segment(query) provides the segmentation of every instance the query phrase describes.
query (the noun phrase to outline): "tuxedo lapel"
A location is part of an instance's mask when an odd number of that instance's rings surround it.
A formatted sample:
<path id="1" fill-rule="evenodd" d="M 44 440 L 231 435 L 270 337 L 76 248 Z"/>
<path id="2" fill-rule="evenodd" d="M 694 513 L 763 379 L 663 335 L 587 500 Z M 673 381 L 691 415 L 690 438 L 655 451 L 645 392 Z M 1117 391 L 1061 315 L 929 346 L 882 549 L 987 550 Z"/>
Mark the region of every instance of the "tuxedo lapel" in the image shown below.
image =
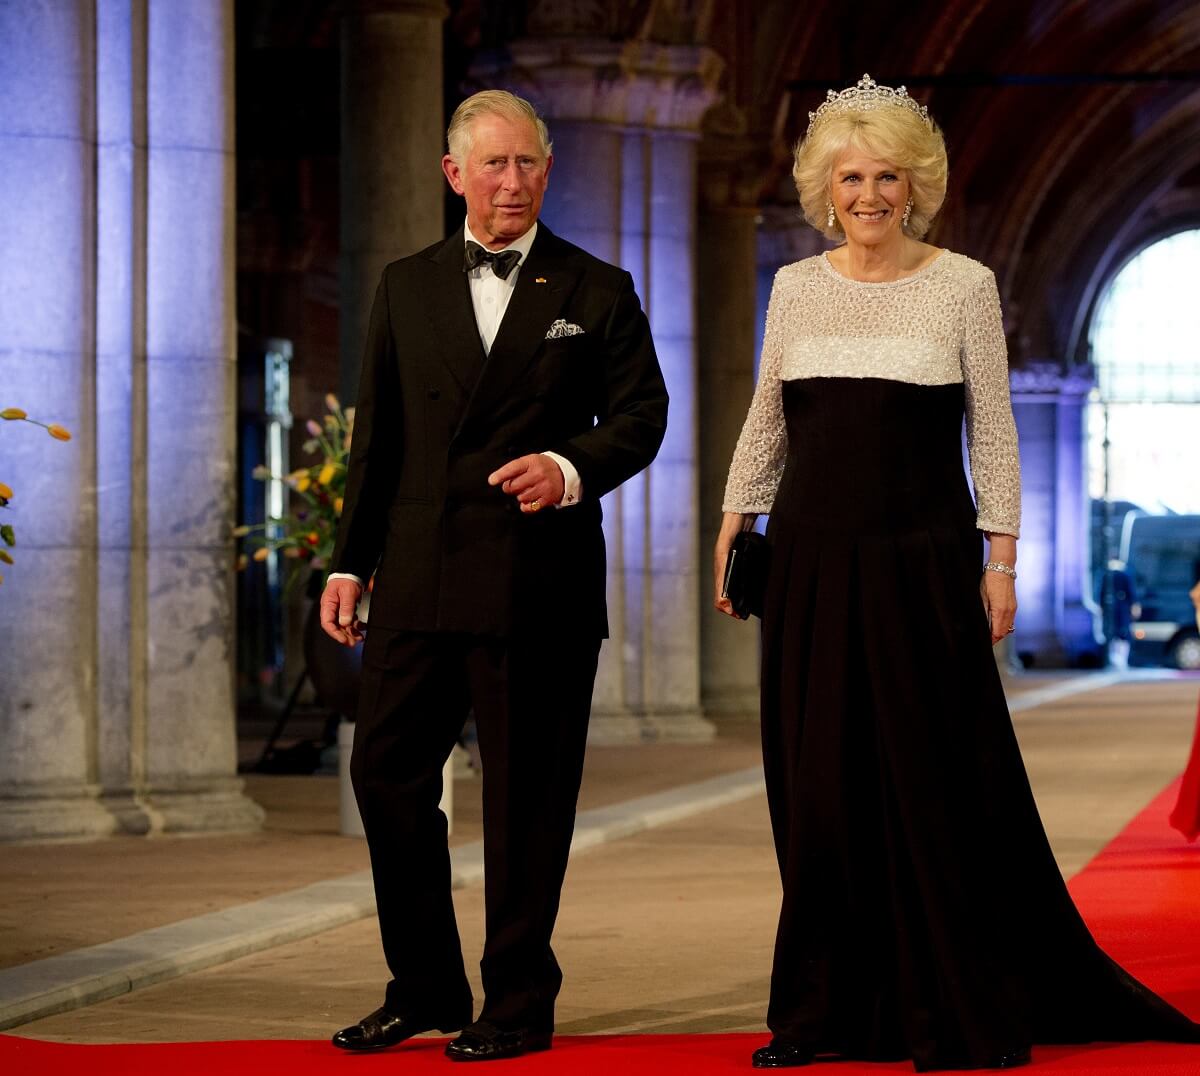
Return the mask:
<path id="1" fill-rule="evenodd" d="M 433 324 L 435 341 L 443 360 L 465 393 L 469 395 L 476 386 L 485 357 L 475 318 L 467 276 L 463 268 L 464 235 L 460 227 L 430 258 L 430 273 L 422 275 L 422 294 L 424 308 Z M 403 333 L 403 327 L 396 327 L 398 333 Z"/>
<path id="2" fill-rule="evenodd" d="M 580 271 L 561 254 L 561 243 L 543 224 L 539 224 L 538 233 L 528 256 L 521 266 L 517 282 L 464 419 L 490 409 L 492 403 L 500 398 L 518 381 L 535 359 L 544 342 L 546 333 L 579 283 Z"/>

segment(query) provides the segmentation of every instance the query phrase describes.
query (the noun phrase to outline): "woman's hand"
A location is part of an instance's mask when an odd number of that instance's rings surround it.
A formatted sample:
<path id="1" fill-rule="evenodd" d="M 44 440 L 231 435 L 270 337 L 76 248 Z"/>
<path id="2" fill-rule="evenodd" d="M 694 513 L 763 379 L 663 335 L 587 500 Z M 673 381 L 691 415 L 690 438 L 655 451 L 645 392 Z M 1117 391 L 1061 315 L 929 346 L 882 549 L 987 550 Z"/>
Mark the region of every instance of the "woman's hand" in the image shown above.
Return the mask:
<path id="1" fill-rule="evenodd" d="M 721 597 L 727 560 L 734 537 L 741 531 L 752 529 L 757 518 L 755 514 L 724 513 L 721 526 L 714 549 L 714 604 L 716 609 L 736 619 L 741 619 L 733 610 L 732 605 L 728 598 Z"/>
<path id="2" fill-rule="evenodd" d="M 1014 630 L 1017 605 L 1014 577 L 992 570 L 983 570 L 980 586 L 981 597 L 991 632 L 991 639 L 993 646 Z M 988 560 L 1016 568 L 1016 537 L 996 533 L 988 535 L 989 541 Z"/>
<path id="3" fill-rule="evenodd" d="M 1011 577 L 994 571 L 984 571 L 980 587 L 984 607 L 989 623 L 993 646 L 1012 632 L 1017 606 L 1014 581 Z"/>

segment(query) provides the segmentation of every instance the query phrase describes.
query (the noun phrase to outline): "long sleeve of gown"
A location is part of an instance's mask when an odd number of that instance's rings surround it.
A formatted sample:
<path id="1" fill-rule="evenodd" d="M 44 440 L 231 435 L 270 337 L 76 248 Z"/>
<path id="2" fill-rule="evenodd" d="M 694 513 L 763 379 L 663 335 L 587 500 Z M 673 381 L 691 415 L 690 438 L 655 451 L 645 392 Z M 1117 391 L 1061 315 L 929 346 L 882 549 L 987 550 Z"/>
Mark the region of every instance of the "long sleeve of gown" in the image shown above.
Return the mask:
<path id="1" fill-rule="evenodd" d="M 786 429 L 782 403 L 781 374 L 783 342 L 780 278 L 777 273 L 769 302 L 757 383 L 748 414 L 735 449 L 724 494 L 723 510 L 730 513 L 767 514 L 771 510 L 783 471 L 787 447 Z"/>
<path id="2" fill-rule="evenodd" d="M 977 527 L 981 530 L 1019 536 L 1021 510 L 1020 471 L 1016 430 L 1011 406 L 1006 343 L 1002 325 L 1000 301 L 994 275 L 989 271 L 974 287 L 967 300 L 964 339 L 961 359 L 965 391 L 966 429 L 970 468 L 977 504 Z"/>

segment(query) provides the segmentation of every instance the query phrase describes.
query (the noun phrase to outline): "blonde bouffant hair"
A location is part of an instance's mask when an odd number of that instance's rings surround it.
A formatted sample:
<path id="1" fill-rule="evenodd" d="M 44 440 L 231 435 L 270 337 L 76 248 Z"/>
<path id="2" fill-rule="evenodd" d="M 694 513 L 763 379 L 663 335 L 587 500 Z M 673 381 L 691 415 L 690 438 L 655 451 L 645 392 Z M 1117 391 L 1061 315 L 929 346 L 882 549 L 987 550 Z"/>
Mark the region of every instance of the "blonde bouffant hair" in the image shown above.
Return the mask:
<path id="1" fill-rule="evenodd" d="M 806 222 L 831 239 L 842 239 L 843 231 L 836 219 L 832 228 L 827 224 L 833 167 L 851 149 L 891 163 L 908 175 L 913 206 L 905 233 L 916 238 L 924 237 L 944 200 L 947 185 L 948 167 L 943 135 L 937 125 L 905 107 L 895 106 L 860 111 L 850 110 L 823 117 L 795 148 L 793 176 Z"/>

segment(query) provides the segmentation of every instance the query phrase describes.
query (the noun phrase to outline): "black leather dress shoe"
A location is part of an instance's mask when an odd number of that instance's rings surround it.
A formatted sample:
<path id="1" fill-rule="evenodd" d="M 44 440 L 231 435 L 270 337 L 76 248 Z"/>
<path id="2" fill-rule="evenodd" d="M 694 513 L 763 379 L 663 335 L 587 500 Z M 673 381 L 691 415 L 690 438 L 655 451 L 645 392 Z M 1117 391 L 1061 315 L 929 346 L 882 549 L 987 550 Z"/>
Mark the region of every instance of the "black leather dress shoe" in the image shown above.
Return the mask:
<path id="1" fill-rule="evenodd" d="M 459 1037 L 445 1047 L 445 1055 L 455 1061 L 485 1061 L 516 1057 L 528 1053 L 549 1050 L 552 1044 L 552 1033 L 548 1031 L 534 1031 L 527 1029 L 505 1030 L 480 1022 L 465 1029 Z"/>
<path id="2" fill-rule="evenodd" d="M 355 1024 L 340 1030 L 334 1034 L 331 1041 L 334 1046 L 348 1051 L 365 1051 L 378 1050 L 396 1045 L 412 1037 L 429 1031 L 436 1030 L 448 1033 L 460 1030 L 466 1021 L 441 1022 L 398 1016 L 381 1007 Z"/>
<path id="3" fill-rule="evenodd" d="M 999 1068 L 1012 1068 L 1024 1066 L 1031 1062 L 1031 1051 L 1027 1048 L 1022 1048 L 1000 1056 L 992 1067 Z"/>
<path id="4" fill-rule="evenodd" d="M 811 1048 L 790 1043 L 774 1037 L 769 1043 L 753 1052 L 751 1062 L 753 1068 L 779 1068 L 804 1066 L 811 1063 L 814 1055 Z"/>

